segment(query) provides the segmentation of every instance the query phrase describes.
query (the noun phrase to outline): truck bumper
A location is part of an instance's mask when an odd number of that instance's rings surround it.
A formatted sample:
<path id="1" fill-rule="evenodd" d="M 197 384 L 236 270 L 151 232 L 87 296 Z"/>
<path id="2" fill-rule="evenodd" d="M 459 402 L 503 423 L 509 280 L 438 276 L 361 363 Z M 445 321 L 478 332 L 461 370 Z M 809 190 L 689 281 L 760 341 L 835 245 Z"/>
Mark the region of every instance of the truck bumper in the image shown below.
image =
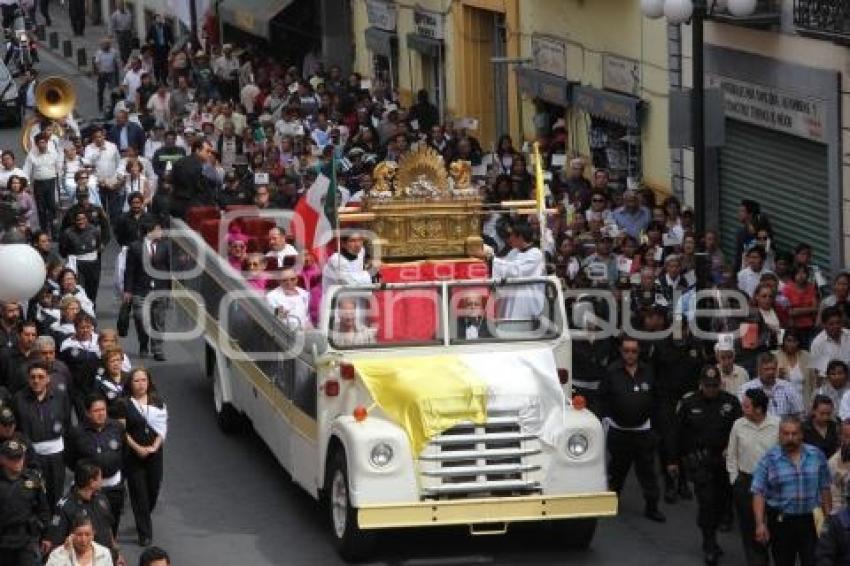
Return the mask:
<path id="1" fill-rule="evenodd" d="M 595 493 L 543 496 L 508 497 L 438 501 L 427 501 L 412 503 L 364 505 L 358 509 L 358 525 L 362 530 L 413 527 L 461 525 L 545 521 L 561 519 L 575 519 L 616 516 L 618 503 L 617 496 L 615 492 L 599 492 Z"/>

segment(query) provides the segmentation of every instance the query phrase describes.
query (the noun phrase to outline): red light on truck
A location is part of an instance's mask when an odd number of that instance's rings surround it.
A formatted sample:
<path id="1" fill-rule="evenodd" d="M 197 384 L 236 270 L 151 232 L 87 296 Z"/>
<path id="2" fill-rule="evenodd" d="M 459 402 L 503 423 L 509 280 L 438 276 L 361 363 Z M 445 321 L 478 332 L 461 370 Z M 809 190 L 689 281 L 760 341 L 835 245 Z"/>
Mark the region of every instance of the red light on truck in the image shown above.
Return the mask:
<path id="1" fill-rule="evenodd" d="M 363 405 L 358 405 L 353 412 L 353 416 L 356 422 L 361 422 L 365 421 L 368 415 L 367 409 Z"/>
<path id="2" fill-rule="evenodd" d="M 587 402 L 585 397 L 580 395 L 576 395 L 572 397 L 572 405 L 575 410 L 583 410 L 587 407 Z"/>
<path id="3" fill-rule="evenodd" d="M 340 385 L 338 381 L 334 380 L 329 380 L 324 383 L 324 389 L 326 396 L 331 397 L 335 397 L 339 395 L 340 389 Z"/>
<path id="4" fill-rule="evenodd" d="M 346 380 L 355 380 L 355 369 L 353 365 L 349 363 L 341 363 L 339 366 L 339 374 L 341 379 Z"/>

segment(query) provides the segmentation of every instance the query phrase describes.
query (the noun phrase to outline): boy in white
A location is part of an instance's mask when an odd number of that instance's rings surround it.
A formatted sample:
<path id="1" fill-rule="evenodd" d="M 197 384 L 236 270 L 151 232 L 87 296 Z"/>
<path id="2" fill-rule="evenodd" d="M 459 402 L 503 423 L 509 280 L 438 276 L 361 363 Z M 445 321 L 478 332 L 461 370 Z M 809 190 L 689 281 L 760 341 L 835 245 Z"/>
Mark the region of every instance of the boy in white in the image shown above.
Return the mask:
<path id="1" fill-rule="evenodd" d="M 351 234 L 343 239 L 341 251 L 330 256 L 323 270 L 323 293 L 332 285 L 369 285 L 372 281 L 372 277 L 365 265 L 365 252 L 363 236 L 359 234 Z M 376 269 L 378 265 L 373 262 L 372 267 Z"/>
<path id="2" fill-rule="evenodd" d="M 279 287 L 266 294 L 267 301 L 277 316 L 285 321 L 291 326 L 297 328 L 310 328 L 309 311 L 308 311 L 310 294 L 304 289 L 297 286 L 298 276 L 293 268 L 284 268 L 281 274 Z"/>

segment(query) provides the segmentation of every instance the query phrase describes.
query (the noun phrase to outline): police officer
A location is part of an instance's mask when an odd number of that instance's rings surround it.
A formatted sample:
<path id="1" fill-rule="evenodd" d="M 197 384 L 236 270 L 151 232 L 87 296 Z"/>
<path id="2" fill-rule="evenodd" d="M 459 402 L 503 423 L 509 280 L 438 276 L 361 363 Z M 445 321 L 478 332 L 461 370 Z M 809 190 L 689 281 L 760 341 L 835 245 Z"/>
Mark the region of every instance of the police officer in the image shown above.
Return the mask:
<path id="1" fill-rule="evenodd" d="M 62 232 L 59 243 L 60 255 L 76 261 L 76 269 L 81 281 L 81 285 L 90 299 L 95 304 L 100 281 L 101 267 L 101 253 L 103 248 L 108 241 L 108 236 L 104 239 L 101 232 L 97 227 L 90 224 L 89 214 L 81 210 L 77 210 L 74 214 L 74 226 L 68 228 Z"/>
<path id="2" fill-rule="evenodd" d="M 659 413 L 660 403 L 652 368 L 640 360 L 640 350 L 638 340 L 626 334 L 621 340 L 621 358 L 611 365 L 600 384 L 598 399 L 600 416 L 604 418 L 608 425 L 607 445 L 610 454 L 609 473 L 610 488 L 617 493 L 621 491 L 630 468 L 634 463 L 638 480 L 642 488 L 645 501 L 644 516 L 655 522 L 663 522 L 667 520 L 658 508 L 660 493 L 654 464 L 657 445 L 657 436 L 655 430 Z"/>
<path id="3" fill-rule="evenodd" d="M 37 361 L 29 367 L 27 375 L 27 388 L 17 393 L 14 398 L 14 406 L 21 432 L 32 442 L 38 464 L 43 474 L 48 504 L 52 509 L 63 493 L 65 477 L 64 450 L 64 435 L 70 430 L 71 418 L 70 401 L 65 393 L 51 387 L 49 372 L 46 365 Z"/>
<path id="4" fill-rule="evenodd" d="M 707 366 L 701 371 L 699 391 L 687 393 L 681 400 L 676 412 L 674 424 L 667 439 L 670 453 L 676 460 L 668 465 L 668 472 L 677 473 L 680 465 L 687 468 L 688 477 L 693 481 L 698 505 L 697 522 L 702 531 L 706 565 L 716 565 L 721 553 L 716 537 L 716 532 L 731 499 L 731 491 L 726 470 L 724 454 L 733 424 L 742 414 L 740 403 L 735 396 L 722 390 L 719 372 L 714 366 Z"/>
<path id="5" fill-rule="evenodd" d="M 92 393 L 85 398 L 85 421 L 73 428 L 68 440 L 67 461 L 70 467 L 76 468 L 82 459 L 87 459 L 99 466 L 102 472 L 102 491 L 109 503 L 112 516 L 112 533 L 116 536 L 124 501 L 124 480 L 121 473 L 123 451 L 125 444 L 123 426 L 117 421 L 108 418 L 106 401 L 100 394 Z"/>
<path id="6" fill-rule="evenodd" d="M 118 545 L 112 531 L 112 526 L 114 522 L 109 502 L 101 491 L 102 473 L 100 468 L 91 461 L 82 460 L 77 464 L 74 474 L 74 483 L 66 495 L 58 503 L 47 531 L 47 537 L 53 546 L 61 545 L 70 533 L 74 519 L 80 515 L 88 517 L 92 522 L 94 534 L 94 541 L 112 550 L 115 555 L 118 551 Z"/>
<path id="7" fill-rule="evenodd" d="M 4 441 L 0 448 L 0 564 L 13 566 L 34 566 L 42 564 L 39 558 L 40 550 L 49 550 L 49 544 L 41 541 L 44 528 L 49 518 L 49 512 L 42 480 L 38 471 L 24 468 L 25 446 L 15 439 Z"/>
<path id="8" fill-rule="evenodd" d="M 0 403 L 0 444 L 8 440 L 15 440 L 21 443 L 25 446 L 25 467 L 38 470 L 39 468 L 35 459 L 35 453 L 31 443 L 26 437 L 17 430 L 17 423 L 15 415 L 11 407 Z"/>

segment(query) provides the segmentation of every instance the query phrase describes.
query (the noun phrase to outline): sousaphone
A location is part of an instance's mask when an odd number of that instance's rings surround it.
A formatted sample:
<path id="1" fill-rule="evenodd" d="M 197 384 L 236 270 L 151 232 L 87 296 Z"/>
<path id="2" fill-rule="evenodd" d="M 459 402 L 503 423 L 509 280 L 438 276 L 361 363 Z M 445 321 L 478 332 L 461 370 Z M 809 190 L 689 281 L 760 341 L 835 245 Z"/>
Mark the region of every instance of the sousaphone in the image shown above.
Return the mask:
<path id="1" fill-rule="evenodd" d="M 57 122 L 70 114 L 75 106 L 76 102 L 76 95 L 74 87 L 67 79 L 57 76 L 50 76 L 39 82 L 35 92 L 37 115 L 29 118 L 22 129 L 21 138 L 21 145 L 28 154 L 31 148 L 32 128 L 44 118 L 52 120 L 52 125 L 57 129 L 56 135 L 64 138 L 64 130 Z"/>

